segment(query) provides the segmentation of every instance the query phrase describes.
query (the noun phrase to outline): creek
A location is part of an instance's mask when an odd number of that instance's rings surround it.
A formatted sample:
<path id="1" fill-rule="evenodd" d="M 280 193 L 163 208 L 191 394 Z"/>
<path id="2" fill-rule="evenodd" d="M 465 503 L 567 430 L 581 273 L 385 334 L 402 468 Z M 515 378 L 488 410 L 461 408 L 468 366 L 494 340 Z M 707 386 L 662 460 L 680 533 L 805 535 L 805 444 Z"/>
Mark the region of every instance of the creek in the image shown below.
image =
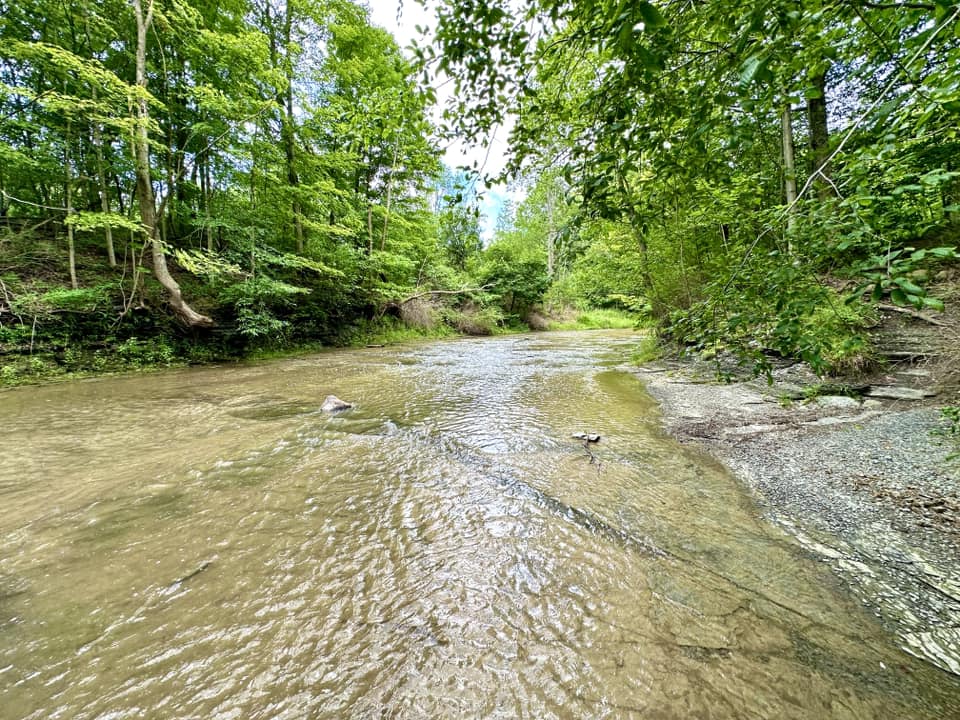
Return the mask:
<path id="1" fill-rule="evenodd" d="M 960 716 L 960 685 L 955 678 L 904 653 L 826 567 L 760 515 L 748 492 L 715 461 L 664 436 L 655 404 L 626 365 L 637 336 L 621 331 L 467 339 L 383 349 L 338 350 L 295 359 L 102 379 L 0 392 L 0 719 L 244 718 L 943 718 Z M 318 410 L 328 393 L 356 404 L 335 416 Z M 573 433 L 598 433 L 601 441 L 585 446 Z"/>

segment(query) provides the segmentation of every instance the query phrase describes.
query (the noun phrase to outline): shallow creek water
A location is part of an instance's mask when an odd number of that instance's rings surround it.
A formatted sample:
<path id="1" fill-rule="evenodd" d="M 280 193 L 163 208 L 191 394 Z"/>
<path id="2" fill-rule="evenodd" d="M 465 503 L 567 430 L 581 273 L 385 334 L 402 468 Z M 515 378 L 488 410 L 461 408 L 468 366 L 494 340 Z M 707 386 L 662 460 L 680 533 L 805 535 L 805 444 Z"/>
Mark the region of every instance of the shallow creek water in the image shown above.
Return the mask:
<path id="1" fill-rule="evenodd" d="M 37 718 L 939 718 L 960 717 L 958 680 L 902 652 L 820 564 L 787 535 L 762 520 L 742 488 L 720 466 L 662 436 L 655 405 L 623 365 L 635 340 L 630 333 L 573 333 L 444 342 L 398 348 L 337 351 L 292 360 L 92 381 L 0 392 L 0 718 Z M 333 417 L 317 411 L 327 393 L 357 403 L 354 409 Z M 587 451 L 571 433 L 600 433 L 602 440 Z"/>

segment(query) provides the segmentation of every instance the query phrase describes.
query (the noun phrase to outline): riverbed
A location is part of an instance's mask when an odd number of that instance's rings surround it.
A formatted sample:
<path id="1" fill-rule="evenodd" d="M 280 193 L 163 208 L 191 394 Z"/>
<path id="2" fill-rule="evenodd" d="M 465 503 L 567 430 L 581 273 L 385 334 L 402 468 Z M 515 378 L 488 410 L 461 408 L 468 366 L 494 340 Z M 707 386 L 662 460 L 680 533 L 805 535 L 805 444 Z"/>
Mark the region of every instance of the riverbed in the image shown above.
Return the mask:
<path id="1" fill-rule="evenodd" d="M 718 462 L 665 436 L 654 401 L 626 365 L 637 336 L 622 331 L 468 339 L 392 348 L 333 351 L 291 360 L 105 379 L 0 392 L 4 434 L 0 457 L 0 718 L 929 718 L 960 717 L 960 684 L 955 677 L 909 655 L 813 553 L 763 517 L 749 493 Z M 354 409 L 333 416 L 318 409 L 328 393 L 355 403 Z M 572 434 L 599 433 L 600 442 L 584 444 Z"/>

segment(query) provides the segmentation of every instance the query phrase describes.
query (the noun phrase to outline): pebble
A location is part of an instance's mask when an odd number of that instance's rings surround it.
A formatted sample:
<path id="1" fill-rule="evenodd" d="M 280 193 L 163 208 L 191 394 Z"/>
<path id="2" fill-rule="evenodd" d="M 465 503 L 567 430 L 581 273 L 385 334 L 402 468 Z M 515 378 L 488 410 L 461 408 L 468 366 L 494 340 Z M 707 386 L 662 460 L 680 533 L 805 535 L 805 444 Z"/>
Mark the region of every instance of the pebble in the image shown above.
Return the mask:
<path id="1" fill-rule="evenodd" d="M 768 516 L 789 519 L 794 535 L 816 538 L 815 548 L 847 580 L 852 591 L 897 635 L 913 634 L 916 653 L 951 673 L 960 669 L 960 645 L 955 641 L 933 643 L 927 634 L 943 623 L 960 625 L 960 590 L 956 596 L 931 586 L 932 572 L 954 578 L 960 563 L 960 460 L 948 461 L 948 455 L 957 450 L 934 432 L 946 426 L 937 407 L 915 406 L 905 410 L 869 398 L 857 409 L 847 400 L 791 404 L 783 407 L 768 402 L 760 413 L 750 403 L 765 390 L 746 383 L 731 386 L 665 385 L 646 375 L 648 390 L 661 404 L 667 430 L 681 438 L 702 443 L 754 491 Z M 684 422 L 682 414 L 700 412 L 710 421 Z M 833 557 L 837 551 L 823 552 L 823 548 L 843 548 L 843 558 Z M 922 399 L 925 392 L 913 390 Z"/>

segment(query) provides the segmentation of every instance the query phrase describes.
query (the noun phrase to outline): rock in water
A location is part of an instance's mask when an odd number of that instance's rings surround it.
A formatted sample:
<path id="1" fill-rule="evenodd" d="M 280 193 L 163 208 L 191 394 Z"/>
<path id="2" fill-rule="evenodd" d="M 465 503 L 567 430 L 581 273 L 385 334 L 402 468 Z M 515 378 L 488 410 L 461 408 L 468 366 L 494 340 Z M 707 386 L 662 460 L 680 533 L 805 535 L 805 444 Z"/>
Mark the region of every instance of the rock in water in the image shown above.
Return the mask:
<path id="1" fill-rule="evenodd" d="M 590 443 L 594 443 L 600 441 L 600 435 L 592 433 L 574 433 L 572 436 L 573 438 L 584 441 Z"/>
<path id="2" fill-rule="evenodd" d="M 328 395 L 325 399 L 321 407 L 322 412 L 326 412 L 335 413 L 352 408 L 352 404 L 344 401 L 332 395 Z"/>

